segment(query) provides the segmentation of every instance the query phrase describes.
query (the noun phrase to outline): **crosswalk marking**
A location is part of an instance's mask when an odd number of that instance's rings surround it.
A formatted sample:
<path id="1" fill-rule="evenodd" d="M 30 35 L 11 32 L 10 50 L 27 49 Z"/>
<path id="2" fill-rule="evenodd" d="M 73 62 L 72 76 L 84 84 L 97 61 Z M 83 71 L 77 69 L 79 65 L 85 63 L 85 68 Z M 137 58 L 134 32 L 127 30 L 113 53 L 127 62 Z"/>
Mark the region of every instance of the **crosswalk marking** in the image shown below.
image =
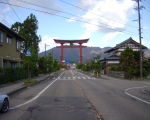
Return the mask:
<path id="1" fill-rule="evenodd" d="M 78 79 L 83 80 L 84 78 L 84 80 L 88 79 L 93 80 L 91 79 L 96 80 L 96 78 L 92 77 L 59 77 L 56 79 L 61 80 L 73 80 Z M 54 77 L 53 79 L 55 79 Z"/>

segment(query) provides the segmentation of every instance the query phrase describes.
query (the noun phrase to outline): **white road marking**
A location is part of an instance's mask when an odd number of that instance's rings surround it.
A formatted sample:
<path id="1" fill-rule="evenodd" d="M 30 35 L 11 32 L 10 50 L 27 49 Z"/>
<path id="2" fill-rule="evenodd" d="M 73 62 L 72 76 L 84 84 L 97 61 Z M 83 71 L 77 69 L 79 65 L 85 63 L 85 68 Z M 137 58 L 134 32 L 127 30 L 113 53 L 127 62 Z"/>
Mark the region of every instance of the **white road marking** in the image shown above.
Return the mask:
<path id="1" fill-rule="evenodd" d="M 85 79 L 87 78 L 83 77 L 81 78 Z"/>
<path id="2" fill-rule="evenodd" d="M 73 73 L 71 69 L 72 76 L 73 75 L 75 74 Z"/>
<path id="3" fill-rule="evenodd" d="M 58 79 L 58 81 L 61 80 L 69 80 L 67 81 L 71 80 L 75 80 L 73 79 Z"/>
<path id="4" fill-rule="evenodd" d="M 125 90 L 125 94 L 129 95 L 129 96 L 138 100 L 145 103 L 150 105 L 150 102 L 148 102 L 144 100 L 132 95 L 127 92 L 128 90 L 132 89 L 136 89 L 141 88 L 150 87 L 150 86 L 143 86 L 141 87 L 136 87 L 128 88 Z"/>
<path id="5" fill-rule="evenodd" d="M 81 79 L 79 76 L 78 79 Z"/>
<path id="6" fill-rule="evenodd" d="M 145 82 L 145 84 L 150 84 L 150 82 Z"/>
<path id="7" fill-rule="evenodd" d="M 14 109 L 20 107 L 29 103 L 33 101 L 38 98 L 41 94 L 47 90 L 57 79 L 56 79 L 52 82 L 40 92 L 33 98 L 26 102 L 16 106 L 10 108 L 10 109 Z M 59 78 L 64 72 L 58 77 Z"/>
<path id="8" fill-rule="evenodd" d="M 89 77 L 89 76 L 82 74 L 78 72 L 80 74 L 84 76 Z"/>

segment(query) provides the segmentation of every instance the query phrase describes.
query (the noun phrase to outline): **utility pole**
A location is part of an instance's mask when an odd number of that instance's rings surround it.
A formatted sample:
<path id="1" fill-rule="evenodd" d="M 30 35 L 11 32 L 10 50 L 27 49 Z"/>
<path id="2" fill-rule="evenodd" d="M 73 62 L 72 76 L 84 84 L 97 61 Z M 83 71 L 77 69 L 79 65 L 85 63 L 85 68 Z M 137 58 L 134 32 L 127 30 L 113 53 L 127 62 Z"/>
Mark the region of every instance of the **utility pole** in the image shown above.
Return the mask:
<path id="1" fill-rule="evenodd" d="M 46 42 L 45 44 L 45 58 L 46 56 L 46 46 L 50 46 L 51 45 L 46 45 Z"/>
<path id="2" fill-rule="evenodd" d="M 143 77 L 142 74 L 142 70 L 143 66 L 142 68 L 143 64 L 142 51 L 142 47 L 141 40 L 142 36 L 141 38 L 141 18 L 140 11 L 143 6 L 140 6 L 140 1 L 142 0 L 133 0 L 136 1 L 138 3 L 138 7 L 136 9 L 138 12 L 138 17 L 139 31 L 139 36 L 140 50 L 140 79 L 144 78 Z"/>
<path id="3" fill-rule="evenodd" d="M 46 56 L 46 42 L 45 44 L 45 58 Z"/>
<path id="4" fill-rule="evenodd" d="M 138 2 L 138 12 L 139 26 L 139 34 L 140 48 L 140 78 L 141 80 L 143 76 L 142 75 L 142 67 L 143 69 L 142 65 L 143 66 L 142 62 L 143 64 L 142 51 L 141 38 L 141 20 L 140 11 L 141 7 L 140 9 L 140 5 L 139 1 L 141 0 L 137 0 Z"/>

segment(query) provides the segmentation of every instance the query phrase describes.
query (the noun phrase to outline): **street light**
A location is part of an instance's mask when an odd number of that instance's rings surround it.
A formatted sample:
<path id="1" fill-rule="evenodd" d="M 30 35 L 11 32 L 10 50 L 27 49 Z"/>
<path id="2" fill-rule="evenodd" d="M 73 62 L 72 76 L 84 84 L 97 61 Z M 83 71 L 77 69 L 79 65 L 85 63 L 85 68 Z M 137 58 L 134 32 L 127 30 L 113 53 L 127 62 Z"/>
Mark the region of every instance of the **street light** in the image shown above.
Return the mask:
<path id="1" fill-rule="evenodd" d="M 45 44 L 45 58 L 46 56 L 46 46 L 50 46 L 51 45 L 46 45 L 46 42 Z"/>

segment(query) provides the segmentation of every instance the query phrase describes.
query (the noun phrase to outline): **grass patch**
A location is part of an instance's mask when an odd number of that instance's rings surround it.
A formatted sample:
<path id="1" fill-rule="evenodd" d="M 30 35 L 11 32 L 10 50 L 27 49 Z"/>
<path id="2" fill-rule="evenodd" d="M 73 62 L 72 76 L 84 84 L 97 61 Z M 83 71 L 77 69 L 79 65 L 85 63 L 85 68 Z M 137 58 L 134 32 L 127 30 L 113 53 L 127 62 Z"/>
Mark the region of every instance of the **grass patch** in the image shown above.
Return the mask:
<path id="1" fill-rule="evenodd" d="M 145 78 L 145 80 L 150 80 L 150 78 Z"/>
<path id="2" fill-rule="evenodd" d="M 24 81 L 25 86 L 26 85 L 29 85 L 33 83 L 37 82 L 37 80 L 28 80 Z"/>

